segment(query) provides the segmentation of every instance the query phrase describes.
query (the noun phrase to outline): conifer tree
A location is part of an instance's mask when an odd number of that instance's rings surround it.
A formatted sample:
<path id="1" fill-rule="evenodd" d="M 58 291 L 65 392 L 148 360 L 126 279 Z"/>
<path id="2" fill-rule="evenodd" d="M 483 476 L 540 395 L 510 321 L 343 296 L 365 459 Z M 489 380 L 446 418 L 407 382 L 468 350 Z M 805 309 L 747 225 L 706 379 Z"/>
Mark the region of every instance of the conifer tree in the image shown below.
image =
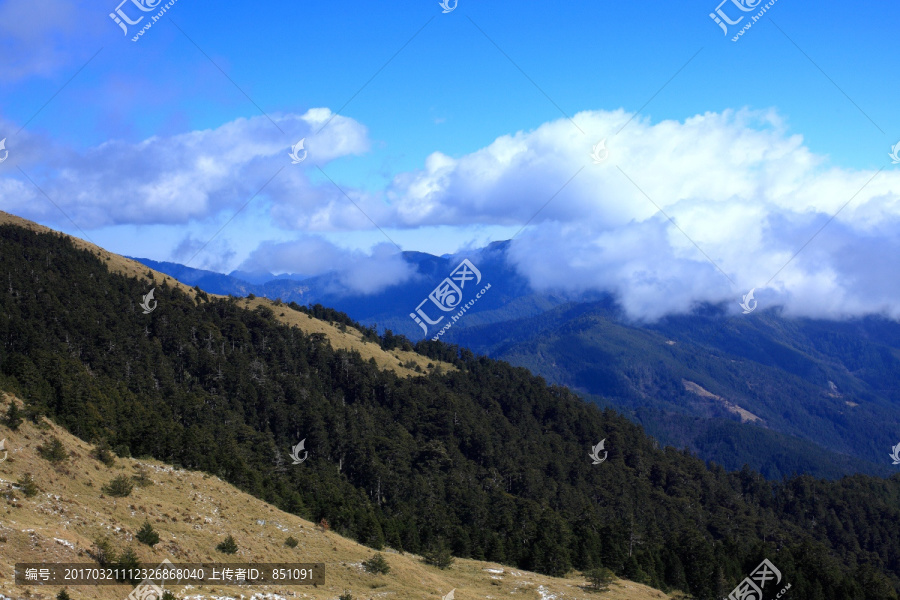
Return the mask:
<path id="1" fill-rule="evenodd" d="M 386 574 L 390 572 L 390 567 L 384 557 L 381 553 L 377 553 L 369 559 L 362 562 L 362 565 L 367 572 L 378 574 Z"/>
<path id="2" fill-rule="evenodd" d="M 138 577 L 132 576 L 138 573 L 138 567 L 141 565 L 138 557 L 134 550 L 129 546 L 119 557 L 117 563 L 117 567 L 122 570 L 126 581 L 128 581 L 133 584 L 140 580 Z"/>
<path id="3" fill-rule="evenodd" d="M 115 457 L 107 440 L 103 438 L 96 446 L 94 452 L 94 457 L 110 468 L 115 465 Z"/>
<path id="4" fill-rule="evenodd" d="M 217 551 L 227 554 L 233 554 L 237 553 L 238 549 L 236 542 L 232 536 L 228 535 L 225 540 L 219 543 L 216 547 Z"/>
<path id="5" fill-rule="evenodd" d="M 62 442 L 57 437 L 53 436 L 47 444 L 43 444 L 38 447 L 38 451 L 42 458 L 52 463 L 57 464 L 67 460 L 69 456 Z"/>
<path id="6" fill-rule="evenodd" d="M 610 585 L 615 578 L 613 572 L 607 568 L 603 567 L 597 567 L 586 572 L 585 575 L 589 581 L 593 589 L 597 591 L 603 592 L 608 590 Z"/>
<path id="7" fill-rule="evenodd" d="M 455 560 L 451 554 L 450 550 L 445 541 L 441 540 L 432 545 L 423 555 L 424 561 L 428 564 L 443 569 L 449 568 Z"/>
<path id="8" fill-rule="evenodd" d="M 17 430 L 23 421 L 22 412 L 15 400 L 11 400 L 5 416 L 5 420 L 4 421 L 7 427 L 14 431 Z"/>
<path id="9" fill-rule="evenodd" d="M 110 496 L 119 497 L 126 497 L 130 495 L 133 489 L 133 483 L 126 475 L 119 475 L 102 487 L 102 491 Z"/>
<path id="10" fill-rule="evenodd" d="M 136 535 L 137 540 L 151 547 L 155 546 L 160 540 L 159 534 L 154 529 L 148 520 L 145 521 L 141 528 Z"/>
<path id="11" fill-rule="evenodd" d="M 26 473 L 18 479 L 18 484 L 21 490 L 26 497 L 33 497 L 39 492 L 39 488 L 34 481 L 31 473 Z"/>
<path id="12" fill-rule="evenodd" d="M 92 554 L 93 557 L 101 566 L 106 567 L 113 565 L 117 562 L 117 555 L 112 545 L 108 539 L 104 537 L 96 540 Z"/>

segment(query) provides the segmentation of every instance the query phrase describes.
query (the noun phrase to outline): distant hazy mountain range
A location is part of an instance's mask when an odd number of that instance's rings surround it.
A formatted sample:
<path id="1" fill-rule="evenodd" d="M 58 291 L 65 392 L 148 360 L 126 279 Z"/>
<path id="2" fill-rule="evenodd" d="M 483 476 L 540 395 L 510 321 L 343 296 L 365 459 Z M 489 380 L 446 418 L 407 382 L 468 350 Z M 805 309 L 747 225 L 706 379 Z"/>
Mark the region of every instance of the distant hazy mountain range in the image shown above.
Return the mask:
<path id="1" fill-rule="evenodd" d="M 663 593 L 706 600 L 724 597 L 769 555 L 797 600 L 896 600 L 900 583 L 900 474 L 885 479 L 860 475 L 827 482 L 804 475 L 770 483 L 751 468 L 730 472 L 656 441 L 616 410 L 600 410 L 523 369 L 443 343 L 416 343 L 386 333 L 381 336 L 331 308 L 258 299 L 219 298 L 98 247 L 0 212 L 0 259 L 7 277 L 0 298 L 0 378 L 2 431 L 11 455 L 3 467 L 5 480 L 25 472 L 14 489 L 18 524 L 48 513 L 45 494 L 58 487 L 60 473 L 91 471 L 92 477 L 64 477 L 79 497 L 66 538 L 89 554 L 98 526 L 78 519 L 78 506 L 106 507 L 115 516 L 116 500 L 104 484 L 131 488 L 126 461 L 109 457 L 127 472 L 113 480 L 83 440 L 97 439 L 120 457 L 152 457 L 171 465 L 215 475 L 269 503 L 268 515 L 276 506 L 379 550 L 387 548 L 424 558 L 390 565 L 413 573 L 434 591 L 432 574 L 453 557 L 487 559 L 517 573 L 515 582 L 491 581 L 494 596 L 520 591 L 524 569 L 560 576 L 602 565 L 621 578 L 652 585 Z M 133 504 L 120 500 L 117 519 L 124 529 L 147 518 L 169 539 L 196 515 L 184 500 L 211 508 L 210 498 L 174 492 L 151 507 L 154 491 L 135 487 Z M 138 551 L 184 557 L 193 549 L 208 554 L 227 532 L 243 553 L 258 556 L 253 543 L 272 545 L 245 514 L 194 530 L 193 543 Z M 596 301 L 604 334 L 626 333 L 623 356 L 600 355 L 614 373 L 653 391 L 653 364 L 632 366 L 656 338 L 602 315 L 609 305 Z M 279 555 L 301 552 L 341 571 L 338 541 L 315 547 L 305 530 L 295 551 L 285 542 Z M 750 418 L 748 408 L 700 379 L 679 384 L 694 394 Z M 43 415 L 80 438 L 75 455 L 64 451 L 49 464 L 53 433 Z M 693 369 L 702 376 L 715 362 L 704 348 L 673 358 L 673 369 Z M 5 526 L 3 548 L 34 548 L 35 537 Z M 578 594 L 580 574 L 541 593 Z M 125 565 L 126 530 L 108 538 Z M 557 326 L 520 343 L 553 342 L 554 330 L 578 340 Z M 658 386 L 661 411 L 678 404 L 665 386 Z M 402 577 L 379 588 L 398 597 L 423 597 L 395 587 Z M 445 280 L 434 297 L 453 306 L 452 286 Z M 576 321 L 559 305 L 543 313 L 563 317 L 561 328 Z M 315 596 L 325 600 L 341 590 L 333 580 Z M 477 565 L 459 563 L 447 572 L 480 571 Z M 480 587 L 467 583 L 460 588 L 473 598 Z M 729 440 L 759 434 L 736 429 Z M 819 469 L 840 455 L 824 452 Z M 610 386 L 610 401 L 622 401 L 620 391 Z M 304 448 L 301 464 L 288 460 Z M 631 588 L 620 597 L 638 600 Z"/>
<path id="2" fill-rule="evenodd" d="M 144 264 L 208 292 L 243 296 L 250 294 L 305 304 L 319 303 L 343 311 L 360 322 L 420 340 L 424 332 L 409 315 L 464 258 L 470 258 L 483 277 L 477 289 L 490 282 L 491 288 L 440 339 L 525 367 L 554 383 L 566 385 L 601 404 L 621 409 L 662 443 L 688 448 L 733 470 L 746 464 L 773 479 L 799 471 L 829 478 L 856 472 L 885 475 L 896 471 L 887 455 L 900 440 L 900 324 L 876 317 L 840 322 L 783 318 L 775 311 L 759 310 L 750 315 L 727 316 L 722 307 L 708 306 L 690 315 L 666 318 L 652 325 L 637 325 L 625 319 L 611 296 L 536 293 L 506 260 L 507 242 L 498 242 L 470 255 L 438 257 L 418 252 L 404 252 L 405 260 L 417 266 L 419 277 L 372 295 L 346 295 L 335 274 L 314 277 L 282 276 L 264 281 L 266 274 L 221 274 L 142 259 Z M 455 312 L 440 313 L 429 300 L 424 307 L 433 320 L 442 313 L 446 318 L 428 331 L 430 338 Z M 467 287 L 463 292 L 463 305 L 475 295 Z"/>

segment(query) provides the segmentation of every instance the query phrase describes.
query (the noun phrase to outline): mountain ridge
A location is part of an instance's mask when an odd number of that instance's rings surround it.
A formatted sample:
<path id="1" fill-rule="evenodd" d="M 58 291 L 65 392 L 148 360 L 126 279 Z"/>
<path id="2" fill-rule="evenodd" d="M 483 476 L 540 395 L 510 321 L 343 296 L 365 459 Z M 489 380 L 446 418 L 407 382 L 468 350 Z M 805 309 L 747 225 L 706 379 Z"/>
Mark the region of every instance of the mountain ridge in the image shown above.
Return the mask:
<path id="1" fill-rule="evenodd" d="M 830 322 L 783 318 L 774 310 L 760 310 L 749 316 L 729 317 L 720 307 L 700 306 L 693 314 L 668 317 L 647 325 L 628 321 L 612 296 L 535 293 L 507 261 L 508 240 L 468 253 L 492 289 L 440 339 L 527 368 L 555 384 L 566 385 L 603 406 L 615 406 L 655 433 L 663 443 L 689 448 L 709 460 L 723 461 L 732 470 L 747 464 L 774 480 L 798 472 L 833 478 L 855 472 L 889 476 L 893 471 L 883 459 L 884 450 L 897 442 L 890 437 L 900 423 L 900 324 L 882 321 L 861 327 L 865 320 Z M 403 253 L 420 272 L 414 284 L 393 285 L 377 295 L 337 297 L 320 292 L 329 287 L 328 277 L 306 279 L 301 297 L 310 303 L 322 299 L 365 324 L 418 339 L 423 333 L 408 314 L 455 265 L 462 256 L 440 257 L 407 251 Z M 775 448 L 750 441 L 760 428 L 737 429 L 725 421 L 751 419 L 770 432 L 763 437 Z M 730 435 L 737 453 L 723 456 L 709 441 Z M 715 403 L 684 389 L 685 380 L 724 400 Z M 287 299 L 293 296 L 284 284 L 276 282 Z M 698 428 L 697 417 L 707 422 Z"/>
<path id="2" fill-rule="evenodd" d="M 269 303 L 246 307 L 247 300 L 190 295 L 165 283 L 156 286 L 158 307 L 146 315 L 136 305 L 152 283 L 110 271 L 105 262 L 58 236 L 5 225 L 0 226 L 0 272 L 7 271 L 9 287 L 0 297 L 4 320 L 0 320 L 0 386 L 22 396 L 29 419 L 46 415 L 84 439 L 107 439 L 113 449 L 215 474 L 269 503 L 316 522 L 326 517 L 334 529 L 375 549 L 389 546 L 416 553 L 447 548 L 460 558 L 476 558 L 555 575 L 602 564 L 621 576 L 667 591 L 684 590 L 704 600 L 722 597 L 768 556 L 794 585 L 790 593 L 799 600 L 850 598 L 894 599 L 900 586 L 899 475 L 887 480 L 858 476 L 832 482 L 801 476 L 770 484 L 748 468 L 732 473 L 671 447 L 663 448 L 615 410 L 602 410 L 522 369 L 439 342 L 418 342 L 414 348 L 425 357 L 451 362 L 457 369 L 403 378 L 355 352 L 334 348 L 326 338 L 279 322 Z M 287 468 L 284 452 L 303 439 L 310 454 L 302 469 Z M 330 321 L 368 332 L 338 312 L 319 308 Z M 587 452 L 603 439 L 609 456 L 593 465 Z M 384 334 L 377 345 L 390 349 L 410 342 Z"/>
<path id="3" fill-rule="evenodd" d="M 891 445 L 891 434 L 900 428 L 900 384 L 888 384 L 889 392 L 874 392 L 870 385 L 845 369 L 837 360 L 806 350 L 805 331 L 830 330 L 832 324 L 800 323 L 787 344 L 767 333 L 772 326 L 783 327 L 777 316 L 765 314 L 754 320 L 725 320 L 718 315 L 673 317 L 654 326 L 640 327 L 619 323 L 609 315 L 608 305 L 579 304 L 557 306 L 545 315 L 451 332 L 450 341 L 530 369 L 555 383 L 567 385 L 604 405 L 614 406 L 628 414 L 645 409 L 659 409 L 664 417 L 655 423 L 641 422 L 664 442 L 699 450 L 696 440 L 676 430 L 665 433 L 671 414 L 708 419 L 712 428 L 723 418 L 740 419 L 718 410 L 683 388 L 686 379 L 758 416 L 771 432 L 820 446 L 822 461 L 806 449 L 805 472 L 832 477 L 857 471 L 886 476 L 893 471 L 882 459 L 883 448 Z M 740 468 L 745 461 L 758 470 L 766 467 L 750 453 L 726 463 L 727 468 Z M 900 370 L 900 360 L 887 358 L 894 366 L 885 366 L 874 377 L 895 379 Z M 768 468 L 766 476 L 775 479 L 792 473 Z M 890 337 L 898 324 L 877 325 Z M 837 381 L 844 395 L 836 397 L 831 386 Z M 763 349 L 743 347 L 757 335 L 762 342 L 749 342 Z M 873 352 L 882 352 L 876 342 L 866 342 Z M 844 464 L 849 470 L 832 470 L 834 464 Z M 848 329 L 851 325 L 838 323 L 833 330 Z M 866 339 L 862 336 L 845 335 L 848 340 Z"/>
<path id="4" fill-rule="evenodd" d="M 418 376 L 436 365 L 447 371 L 455 368 L 451 363 L 426 358 L 412 350 L 397 347 L 387 351 L 365 339 L 361 328 L 338 327 L 332 322 L 316 318 L 307 311 L 305 319 L 297 318 L 293 311 L 287 312 L 281 304 L 265 298 L 246 298 L 242 301 L 249 307 L 256 308 L 263 306 L 273 311 L 273 316 L 286 324 L 298 327 L 306 332 L 324 335 L 337 348 L 357 351 L 367 359 L 373 358 L 380 368 L 391 370 L 401 375 Z M 103 260 L 111 271 L 144 281 L 150 286 L 159 282 L 179 290 L 194 299 L 214 297 L 225 298 L 226 294 L 206 294 L 194 282 L 182 282 L 170 273 L 157 270 L 134 259 L 117 255 L 80 238 L 67 235 L 0 210 L 0 225 L 7 224 L 31 231 L 60 236 L 68 240 L 77 248 L 83 249 Z M 181 266 L 176 263 L 156 263 L 150 263 L 173 270 Z"/>

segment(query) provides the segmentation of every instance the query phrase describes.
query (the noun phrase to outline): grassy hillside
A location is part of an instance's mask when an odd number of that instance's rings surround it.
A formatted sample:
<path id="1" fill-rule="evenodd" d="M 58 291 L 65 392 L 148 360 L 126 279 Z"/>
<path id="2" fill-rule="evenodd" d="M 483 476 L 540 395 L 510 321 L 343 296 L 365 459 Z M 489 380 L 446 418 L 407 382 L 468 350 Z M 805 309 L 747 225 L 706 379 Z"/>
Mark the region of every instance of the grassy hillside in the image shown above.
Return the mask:
<path id="1" fill-rule="evenodd" d="M 448 549 L 460 559 L 489 560 L 512 568 L 558 576 L 597 566 L 665 591 L 687 590 L 702 600 L 724 597 L 765 556 L 774 561 L 794 585 L 790 593 L 797 600 L 894 600 L 900 584 L 899 479 L 855 478 L 826 483 L 804 476 L 770 485 L 749 469 L 733 474 L 671 448 L 661 448 L 638 427 L 613 411 L 603 411 L 523 370 L 433 341 L 416 344 L 421 355 L 454 363 L 455 370 L 434 369 L 420 377 L 403 377 L 356 352 L 335 348 L 326 336 L 280 322 L 280 311 L 310 320 L 303 309 L 276 305 L 245 306 L 246 301 L 188 294 L 164 282 L 156 285 L 158 309 L 145 315 L 136 304 L 154 283 L 112 272 L 94 254 L 74 248 L 67 239 L 0 225 L 0 272 L 7 280 L 0 297 L 0 389 L 13 390 L 26 402 L 23 411 L 37 422 L 45 415 L 84 440 L 105 440 L 122 456 L 151 456 L 166 463 L 207 472 L 268 503 L 314 522 L 326 517 L 335 530 L 376 550 L 387 546 L 416 554 Z M 406 346 L 408 341 L 376 336 L 335 311 L 312 307 L 316 315 L 360 333 L 383 350 Z M 300 469 L 290 466 L 285 452 L 302 438 L 311 456 Z M 587 450 L 604 439 L 609 459 L 593 465 Z M 722 395 L 703 380 L 690 378 L 714 394 Z"/>
<path id="2" fill-rule="evenodd" d="M 363 335 L 358 329 L 351 327 L 342 327 L 338 324 L 318 319 L 308 314 L 294 310 L 282 303 L 263 298 L 243 298 L 238 305 L 249 310 L 266 307 L 273 311 L 275 318 L 284 324 L 298 328 L 309 334 L 323 334 L 334 348 L 357 352 L 365 361 L 373 359 L 381 370 L 389 370 L 402 376 L 418 376 L 432 371 L 437 367 L 444 371 L 452 371 L 456 369 L 453 364 L 428 357 L 413 351 L 395 348 L 388 351 L 381 348 L 378 343 L 364 339 Z"/>
<path id="3" fill-rule="evenodd" d="M 297 598 L 332 600 L 347 589 L 357 598 L 439 599 L 453 589 L 458 600 L 506 597 L 567 600 L 590 597 L 609 600 L 649 600 L 669 597 L 660 592 L 633 582 L 618 579 L 605 594 L 585 592 L 586 579 L 575 573 L 566 578 L 555 578 L 487 562 L 459 559 L 446 571 L 424 564 L 420 556 L 387 549 L 382 552 L 391 568 L 387 575 L 367 574 L 360 564 L 374 555 L 373 550 L 263 502 L 208 474 L 175 468 L 155 460 L 118 458 L 111 467 L 94 458 L 96 448 L 44 419 L 40 427 L 26 421 L 15 432 L 0 426 L 0 439 L 6 437 L 9 459 L 0 463 L 0 485 L 5 501 L 0 508 L 0 594 L 10 597 L 53 598 L 59 590 L 13 585 L 9 577 L 16 562 L 90 562 L 94 542 L 105 535 L 119 551 L 132 547 L 143 562 L 158 563 L 167 558 L 175 562 L 324 562 L 327 582 L 322 586 L 262 587 L 211 586 L 170 588 L 178 598 L 196 600 L 250 597 L 253 593 L 274 594 L 269 600 Z M 153 485 L 137 487 L 125 498 L 104 497 L 100 488 L 119 475 L 134 476 L 141 467 L 146 468 Z M 122 600 L 133 586 L 70 586 L 69 593 L 76 600 Z M 54 437 L 61 440 L 69 457 L 57 466 L 41 457 L 36 449 Z M 134 535 L 148 519 L 162 538 L 153 548 L 135 541 Z M 41 491 L 28 499 L 15 483 L 30 472 Z M 214 550 L 228 533 L 234 536 L 240 548 L 231 558 Z M 300 541 L 296 548 L 288 548 L 284 542 L 289 535 Z M 12 397 L 5 394 L 0 406 L 4 413 Z"/>
<path id="4" fill-rule="evenodd" d="M 388 351 L 381 349 L 378 344 L 363 339 L 363 334 L 357 329 L 344 327 L 303 314 L 285 307 L 279 302 L 264 298 L 245 299 L 242 305 L 248 308 L 267 307 L 273 311 L 276 319 L 288 325 L 297 327 L 305 332 L 325 335 L 334 348 L 358 352 L 367 360 L 374 359 L 379 368 L 392 371 L 402 376 L 419 376 L 438 366 L 445 371 L 455 369 L 452 364 L 427 358 L 415 352 L 399 349 Z M 66 238 L 77 248 L 88 251 L 106 264 L 111 272 L 148 282 L 148 290 L 155 284 L 164 284 L 196 299 L 200 290 L 186 285 L 163 273 L 150 269 L 137 261 L 110 252 L 92 243 L 76 237 L 59 233 L 49 228 L 0 210 L 0 225 L 8 224 L 35 232 L 53 234 Z M 223 298 L 227 297 L 203 293 L 205 297 Z"/>
<path id="5" fill-rule="evenodd" d="M 784 318 L 775 310 L 761 310 L 749 315 L 729 315 L 720 307 L 698 307 L 692 314 L 670 317 L 653 324 L 629 322 L 612 297 L 579 295 L 571 299 L 533 291 L 507 260 L 508 243 L 495 243 L 473 257 L 492 291 L 441 339 L 522 366 L 556 384 L 565 385 L 600 403 L 624 411 L 665 444 L 689 448 L 704 458 L 738 470 L 746 463 L 773 481 L 797 473 L 832 478 L 855 473 L 886 476 L 896 471 L 885 458 L 885 450 L 896 444 L 895 433 L 900 424 L 900 324 L 875 317 L 839 322 Z M 422 333 L 408 316 L 411 299 L 423 298 L 458 260 L 409 252 L 403 257 L 421 276 L 367 297 L 324 293 L 339 286 L 327 276 L 296 282 L 272 282 L 274 287 L 256 286 L 257 294 L 304 302 L 314 299 L 350 314 L 354 318 L 420 339 Z M 175 264 L 158 265 L 173 275 L 191 271 Z M 203 283 L 216 286 L 220 279 L 207 273 Z"/>

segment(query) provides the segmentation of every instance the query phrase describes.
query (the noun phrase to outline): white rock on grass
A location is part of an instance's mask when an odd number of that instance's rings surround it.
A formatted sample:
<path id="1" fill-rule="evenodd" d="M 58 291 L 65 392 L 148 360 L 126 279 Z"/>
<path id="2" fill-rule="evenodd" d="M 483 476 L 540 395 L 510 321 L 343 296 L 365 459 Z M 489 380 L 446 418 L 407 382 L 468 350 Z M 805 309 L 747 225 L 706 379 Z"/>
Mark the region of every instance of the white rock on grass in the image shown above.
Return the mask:
<path id="1" fill-rule="evenodd" d="M 551 593 L 542 585 L 540 585 L 537 591 L 540 596 L 541 600 L 554 600 L 558 597 Z"/>

